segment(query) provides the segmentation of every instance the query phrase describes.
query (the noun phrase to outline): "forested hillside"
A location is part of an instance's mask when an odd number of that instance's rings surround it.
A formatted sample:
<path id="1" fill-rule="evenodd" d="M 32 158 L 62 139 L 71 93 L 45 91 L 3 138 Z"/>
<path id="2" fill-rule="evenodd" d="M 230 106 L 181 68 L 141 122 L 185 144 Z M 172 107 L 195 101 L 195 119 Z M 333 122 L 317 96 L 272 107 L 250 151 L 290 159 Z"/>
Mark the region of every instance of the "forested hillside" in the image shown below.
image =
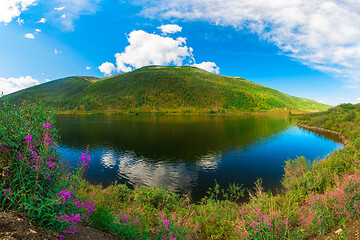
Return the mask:
<path id="1" fill-rule="evenodd" d="M 305 99 L 291 96 L 238 77 L 228 77 L 212 73 L 193 67 L 172 67 L 148 66 L 131 72 L 100 79 L 89 77 L 70 77 L 49 82 L 11 94 L 5 97 L 11 102 L 16 102 L 20 99 L 44 103 L 61 111 L 93 111 L 130 112 L 203 112 L 209 111 L 214 112 L 239 111 L 263 111 L 276 109 L 326 110 L 329 106 Z"/>

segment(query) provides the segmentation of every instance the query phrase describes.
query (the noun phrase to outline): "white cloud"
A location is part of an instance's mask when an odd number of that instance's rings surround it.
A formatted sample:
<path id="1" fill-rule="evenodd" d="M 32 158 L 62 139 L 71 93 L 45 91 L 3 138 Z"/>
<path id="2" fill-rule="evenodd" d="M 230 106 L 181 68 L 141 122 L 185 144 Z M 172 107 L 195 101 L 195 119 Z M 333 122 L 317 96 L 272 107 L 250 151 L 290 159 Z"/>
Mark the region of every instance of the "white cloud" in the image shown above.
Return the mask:
<path id="1" fill-rule="evenodd" d="M 39 84 L 39 81 L 32 78 L 33 77 L 27 76 L 26 77 L 12 78 L 0 78 L 0 93 L 2 93 L 5 95 L 14 92 Z"/>
<path id="2" fill-rule="evenodd" d="M 164 33 L 162 34 L 166 34 L 168 33 L 172 34 L 177 32 L 181 32 L 182 31 L 182 27 L 179 26 L 175 24 L 166 24 L 168 25 L 163 25 L 157 28 L 159 29 Z"/>
<path id="3" fill-rule="evenodd" d="M 246 29 L 259 35 L 260 39 L 269 41 L 276 45 L 283 53 L 314 69 L 358 82 L 360 78 L 360 4 L 358 0 L 291 0 L 221 0 L 179 0 L 175 1 L 169 0 L 144 0 L 140 1 L 144 8 L 142 14 L 149 17 L 168 19 L 181 19 L 193 21 L 208 21 L 214 24 L 233 27 L 239 30 Z"/>
<path id="4" fill-rule="evenodd" d="M 58 50 L 59 49 L 54 49 L 54 53 L 57 54 L 62 54 L 62 51 Z"/>
<path id="5" fill-rule="evenodd" d="M 89 70 L 92 68 L 88 66 L 87 65 L 86 69 Z"/>
<path id="6" fill-rule="evenodd" d="M 117 71 L 127 72 L 133 70 L 134 68 L 138 68 L 149 65 L 166 65 L 173 64 L 178 66 L 182 65 L 185 59 L 192 61 L 192 48 L 186 47 L 186 38 L 179 37 L 175 39 L 154 34 L 150 34 L 141 30 L 133 31 L 128 35 L 128 41 L 130 45 L 126 47 L 124 52 L 115 54 L 117 67 Z"/>
<path id="7" fill-rule="evenodd" d="M 197 67 L 207 71 L 210 72 L 218 74 L 220 73 L 220 68 L 218 67 L 217 66 L 214 62 L 203 62 L 199 64 L 193 64 L 194 67 Z"/>
<path id="8" fill-rule="evenodd" d="M 46 23 L 46 18 L 42 18 L 36 23 Z"/>
<path id="9" fill-rule="evenodd" d="M 81 15 L 90 15 L 96 13 L 98 7 L 97 7 L 101 0 L 54 0 L 55 4 L 59 5 L 57 6 L 63 6 L 60 8 L 53 8 L 56 10 L 65 11 L 66 14 L 61 15 L 59 19 L 60 23 L 61 23 L 65 30 L 70 31 L 74 30 L 74 21 L 78 19 Z"/>
<path id="10" fill-rule="evenodd" d="M 117 67 L 115 69 L 114 65 L 108 62 L 104 63 L 99 67 L 100 71 L 108 75 L 109 75 L 116 70 L 119 72 L 128 72 L 144 66 L 155 65 L 174 65 L 178 66 L 187 65 L 192 65 L 206 70 L 210 72 L 219 73 L 220 70 L 214 62 L 205 62 L 198 64 L 194 64 L 195 60 L 193 56 L 193 48 L 186 46 L 186 38 L 182 37 L 174 38 L 148 33 L 142 30 L 133 30 L 128 36 L 129 45 L 125 48 L 124 52 L 115 54 L 116 62 Z"/>
<path id="11" fill-rule="evenodd" d="M 54 8 L 54 10 L 61 11 L 65 9 L 65 7 L 57 7 L 59 8 Z"/>
<path id="12" fill-rule="evenodd" d="M 30 33 L 26 33 L 28 34 L 25 34 L 25 37 L 30 39 L 34 39 L 35 38 L 34 34 Z"/>
<path id="13" fill-rule="evenodd" d="M 98 67 L 101 72 L 105 74 L 103 75 L 111 75 L 112 72 L 116 71 L 116 66 L 115 68 L 114 64 L 107 62 L 104 63 L 100 66 Z"/>
<path id="14" fill-rule="evenodd" d="M 36 34 L 37 33 L 40 33 L 41 31 L 41 29 L 35 29 Z"/>
<path id="15" fill-rule="evenodd" d="M 19 25 L 22 25 L 24 22 L 24 20 L 19 18 L 17 18 L 17 21 Z"/>
<path id="16" fill-rule="evenodd" d="M 353 104 L 357 104 L 360 103 L 360 98 L 357 98 L 354 102 L 353 100 Z"/>
<path id="17" fill-rule="evenodd" d="M 28 7 L 36 4 L 36 0 L 1 0 L 0 3 L 0 23 L 2 22 L 6 24 L 12 21 L 13 18 L 18 17 L 19 17 L 22 12 L 26 10 L 27 10 Z"/>

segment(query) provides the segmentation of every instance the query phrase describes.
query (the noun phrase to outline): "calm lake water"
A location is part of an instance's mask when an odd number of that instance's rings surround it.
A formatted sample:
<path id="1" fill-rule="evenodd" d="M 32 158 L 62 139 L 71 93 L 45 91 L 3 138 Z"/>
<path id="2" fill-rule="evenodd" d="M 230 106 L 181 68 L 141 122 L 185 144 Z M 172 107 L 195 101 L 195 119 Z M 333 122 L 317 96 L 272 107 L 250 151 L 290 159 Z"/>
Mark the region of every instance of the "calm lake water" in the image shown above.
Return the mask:
<path id="1" fill-rule="evenodd" d="M 57 123 L 62 139 L 60 146 L 61 158 L 71 167 L 75 167 L 82 152 L 89 144 L 91 157 L 90 167 L 84 178 L 93 183 L 101 183 L 105 186 L 114 182 L 125 183 L 129 185 L 163 186 L 170 190 L 181 193 L 190 193 L 196 201 L 204 196 L 207 190 L 215 185 L 215 179 L 223 188 L 234 182 L 243 184 L 250 189 L 258 178 L 263 178 L 264 188 L 274 190 L 281 187 L 280 182 L 284 173 L 283 167 L 286 160 L 302 156 L 312 160 L 324 158 L 329 153 L 342 147 L 339 139 L 333 135 L 310 132 L 297 127 L 287 116 L 248 115 L 244 116 L 80 116 L 65 115 L 58 117 Z"/>

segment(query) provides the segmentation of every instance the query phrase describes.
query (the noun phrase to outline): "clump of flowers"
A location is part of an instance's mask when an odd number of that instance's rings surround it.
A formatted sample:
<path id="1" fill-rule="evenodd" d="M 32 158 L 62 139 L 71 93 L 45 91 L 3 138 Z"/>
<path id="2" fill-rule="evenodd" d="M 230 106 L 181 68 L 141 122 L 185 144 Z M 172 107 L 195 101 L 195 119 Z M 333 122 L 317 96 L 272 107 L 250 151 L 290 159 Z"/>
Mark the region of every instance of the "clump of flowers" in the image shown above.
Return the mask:
<path id="1" fill-rule="evenodd" d="M 90 155 L 88 155 L 84 152 L 79 159 L 80 161 L 80 163 L 85 169 L 89 167 L 90 159 Z"/>
<path id="2" fill-rule="evenodd" d="M 88 166 L 90 161 L 90 156 L 85 153 L 80 158 L 83 163 L 75 173 L 64 175 L 61 178 L 62 173 L 58 166 L 59 155 L 55 146 L 57 137 L 56 131 L 50 122 L 53 117 L 44 115 L 44 109 L 35 105 L 21 105 L 20 109 L 2 109 L 2 115 L 0 115 L 0 160 L 6 159 L 6 161 L 0 161 L 2 174 L 0 184 L 2 191 L 0 195 L 0 199 L 3 209 L 15 209 L 21 212 L 26 212 L 28 219 L 53 230 L 62 232 L 61 239 L 67 234 L 70 235 L 76 233 L 76 226 L 80 221 L 89 217 L 95 210 L 95 204 L 88 201 L 78 201 L 75 194 L 78 182 L 82 174 Z M 4 135 L 1 131 L 3 129 L 13 129 L 20 132 L 14 132 L 12 136 Z M 21 124 L 26 125 L 26 133 L 22 132 L 23 128 L 15 127 Z M 9 143 L 6 147 L 4 142 Z M 2 119 L 8 119 L 3 122 Z M 20 118 L 22 122 L 18 121 Z"/>
<path id="3" fill-rule="evenodd" d="M 11 189 L 8 189 L 4 188 L 3 190 L 3 194 L 4 196 L 8 194 L 12 194 L 11 191 Z"/>

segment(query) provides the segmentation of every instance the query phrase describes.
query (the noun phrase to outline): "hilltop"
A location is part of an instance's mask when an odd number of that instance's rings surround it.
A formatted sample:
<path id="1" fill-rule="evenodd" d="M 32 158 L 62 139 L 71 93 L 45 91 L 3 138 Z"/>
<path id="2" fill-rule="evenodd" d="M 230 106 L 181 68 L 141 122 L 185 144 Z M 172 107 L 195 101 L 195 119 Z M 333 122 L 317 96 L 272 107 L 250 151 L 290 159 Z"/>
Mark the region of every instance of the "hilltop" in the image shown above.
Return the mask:
<path id="1" fill-rule="evenodd" d="M 319 103 L 312 100 L 291 96 L 273 89 L 260 85 L 238 77 L 229 77 L 211 73 L 194 67 L 178 67 L 148 66 L 126 73 L 119 74 L 101 79 L 100 78 L 79 76 L 69 77 L 48 82 L 5 96 L 10 102 L 16 102 L 21 99 L 36 102 L 41 102 L 54 107 L 60 111 L 79 111 L 83 112 L 96 111 L 105 111 L 129 113 L 134 112 L 223 112 L 245 111 L 249 112 L 256 111 L 267 111 L 273 109 L 294 109 L 312 111 L 328 109 L 330 106 Z"/>

